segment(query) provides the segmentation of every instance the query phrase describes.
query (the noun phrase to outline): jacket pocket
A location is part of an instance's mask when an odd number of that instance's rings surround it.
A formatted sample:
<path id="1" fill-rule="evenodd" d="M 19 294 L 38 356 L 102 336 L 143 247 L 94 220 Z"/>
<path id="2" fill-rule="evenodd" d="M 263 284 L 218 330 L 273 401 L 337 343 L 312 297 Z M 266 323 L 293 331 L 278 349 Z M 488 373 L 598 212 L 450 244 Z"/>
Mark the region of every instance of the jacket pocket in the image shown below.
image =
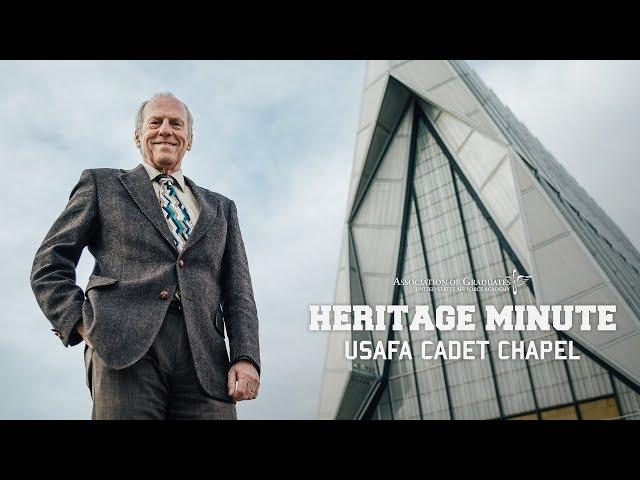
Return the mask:
<path id="1" fill-rule="evenodd" d="M 98 287 L 105 287 L 116 283 L 120 280 L 112 278 L 103 276 L 91 275 L 89 278 L 88 283 L 85 290 L 85 298 L 88 292 L 92 289 Z"/>
<path id="2" fill-rule="evenodd" d="M 87 330 L 87 333 L 90 337 L 90 332 L 94 325 L 96 318 L 96 312 L 102 302 L 101 302 L 99 298 L 102 294 L 102 292 L 106 293 L 114 288 L 114 285 L 118 283 L 118 279 L 103 276 L 91 275 L 84 292 L 85 299 L 82 306 L 82 316 L 84 324 Z"/>

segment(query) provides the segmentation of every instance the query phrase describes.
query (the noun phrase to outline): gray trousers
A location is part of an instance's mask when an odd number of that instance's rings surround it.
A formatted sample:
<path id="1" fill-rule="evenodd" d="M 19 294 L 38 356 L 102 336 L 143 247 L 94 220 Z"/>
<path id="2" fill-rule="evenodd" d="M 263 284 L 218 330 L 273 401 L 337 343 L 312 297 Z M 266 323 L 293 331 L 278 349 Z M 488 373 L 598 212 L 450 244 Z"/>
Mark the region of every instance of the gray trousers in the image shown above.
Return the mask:
<path id="1" fill-rule="evenodd" d="M 172 302 L 158 334 L 149 350 L 141 359 L 129 367 L 117 370 L 107 367 L 91 347 L 85 346 L 85 364 L 87 375 L 87 382 L 93 401 L 92 420 L 114 420 L 139 419 L 160 420 L 164 419 L 183 420 L 193 419 L 214 420 L 223 419 L 236 420 L 236 408 L 234 403 L 220 401 L 208 395 L 202 387 L 196 373 L 190 349 L 182 311 L 177 302 Z"/>

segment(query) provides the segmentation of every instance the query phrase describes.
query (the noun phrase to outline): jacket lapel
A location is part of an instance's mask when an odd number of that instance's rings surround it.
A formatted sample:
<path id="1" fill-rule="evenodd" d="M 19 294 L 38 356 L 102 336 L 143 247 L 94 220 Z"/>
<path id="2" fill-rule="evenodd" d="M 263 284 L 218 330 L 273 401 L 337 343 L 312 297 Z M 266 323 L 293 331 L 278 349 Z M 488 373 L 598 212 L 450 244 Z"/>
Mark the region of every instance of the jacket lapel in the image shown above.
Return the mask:
<path id="1" fill-rule="evenodd" d="M 183 253 L 195 244 L 198 240 L 202 238 L 212 225 L 217 215 L 219 207 L 213 196 L 208 195 L 206 190 L 196 185 L 192 180 L 185 176 L 184 177 L 186 182 L 193 192 L 201 207 L 201 211 L 197 221 L 183 249 Z"/>
<path id="2" fill-rule="evenodd" d="M 162 214 L 162 210 L 148 175 L 143 165 L 139 164 L 138 166 L 121 174 L 119 178 L 134 201 L 147 218 L 148 218 L 164 239 L 170 244 L 173 249 L 177 252 L 173 238 L 165 219 Z"/>

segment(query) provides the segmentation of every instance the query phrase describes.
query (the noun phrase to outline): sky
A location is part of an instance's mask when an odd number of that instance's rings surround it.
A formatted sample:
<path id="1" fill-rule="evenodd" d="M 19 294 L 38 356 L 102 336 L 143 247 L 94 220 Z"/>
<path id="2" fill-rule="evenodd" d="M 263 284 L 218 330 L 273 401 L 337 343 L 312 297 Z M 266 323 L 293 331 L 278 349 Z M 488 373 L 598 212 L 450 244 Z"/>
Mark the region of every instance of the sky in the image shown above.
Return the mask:
<path id="1" fill-rule="evenodd" d="M 3 263 L 0 292 L 3 309 L 0 333 L 0 419 L 89 419 L 92 403 L 85 381 L 82 345 L 64 349 L 37 305 L 28 281 L 33 257 L 50 226 L 62 210 L 83 169 L 101 167 L 131 169 L 141 161 L 133 142 L 134 115 L 140 103 L 156 92 L 169 90 L 188 104 L 194 118 L 194 143 L 183 162 L 183 172 L 198 184 L 235 200 L 247 252 L 260 322 L 262 373 L 259 399 L 238 404 L 239 419 L 308 419 L 316 416 L 327 336 L 307 329 L 309 304 L 332 303 L 366 61 L 0 61 L 0 150 L 5 178 L 0 197 L 4 218 L 13 220 L 0 234 Z M 640 225 L 635 201 L 640 125 L 635 114 L 640 110 L 640 62 L 471 61 L 472 67 L 617 223 L 636 247 L 640 247 Z M 77 268 L 77 284 L 84 288 L 94 263 L 90 254 L 85 250 Z"/>

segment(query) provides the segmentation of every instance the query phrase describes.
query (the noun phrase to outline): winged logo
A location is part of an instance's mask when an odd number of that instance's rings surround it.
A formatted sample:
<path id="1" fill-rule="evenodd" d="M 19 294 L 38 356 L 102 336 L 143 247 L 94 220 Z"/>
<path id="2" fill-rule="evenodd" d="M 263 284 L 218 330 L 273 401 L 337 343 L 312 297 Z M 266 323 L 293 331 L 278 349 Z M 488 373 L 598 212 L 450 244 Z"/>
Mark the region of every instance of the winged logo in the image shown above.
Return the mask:
<path id="1" fill-rule="evenodd" d="M 514 269 L 511 276 L 505 276 L 499 277 L 509 281 L 510 286 L 512 287 L 512 291 L 514 295 L 517 294 L 517 289 L 525 284 L 531 279 L 531 275 L 519 275 L 516 269 Z"/>

